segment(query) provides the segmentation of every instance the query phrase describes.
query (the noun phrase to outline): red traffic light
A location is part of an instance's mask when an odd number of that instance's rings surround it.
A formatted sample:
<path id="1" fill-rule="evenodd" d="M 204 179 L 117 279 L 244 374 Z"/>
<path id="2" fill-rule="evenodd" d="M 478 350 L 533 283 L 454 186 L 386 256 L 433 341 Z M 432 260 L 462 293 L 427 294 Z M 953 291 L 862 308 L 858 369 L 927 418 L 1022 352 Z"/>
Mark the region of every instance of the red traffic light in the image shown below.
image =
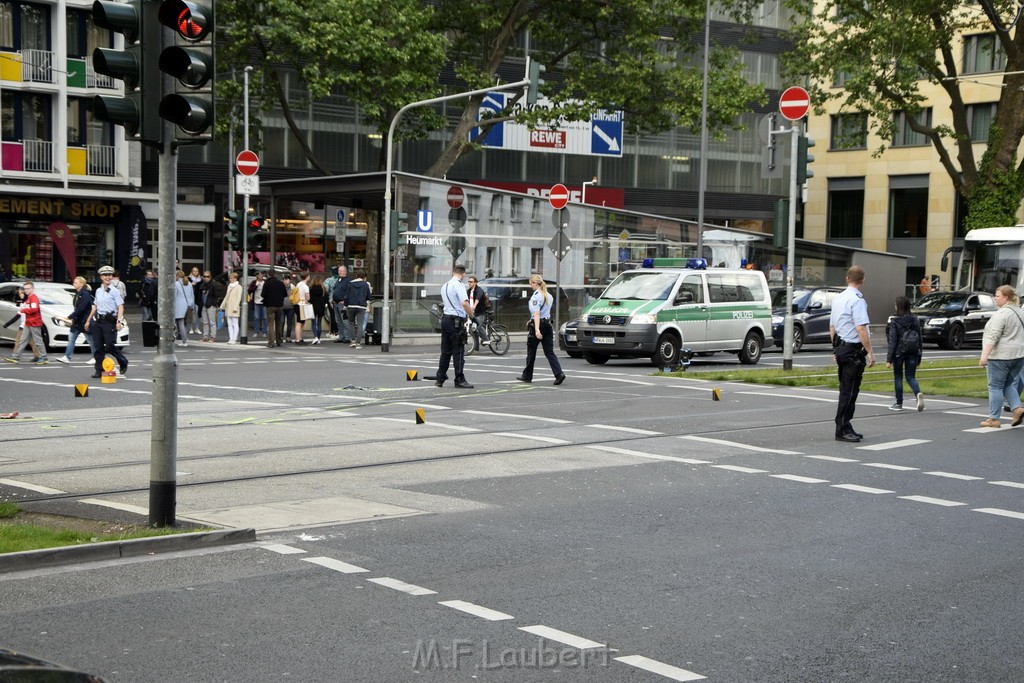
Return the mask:
<path id="1" fill-rule="evenodd" d="M 248 226 L 249 230 L 257 230 L 262 229 L 265 221 L 264 217 L 258 216 L 254 216 L 249 219 Z"/>
<path id="2" fill-rule="evenodd" d="M 159 17 L 160 23 L 171 28 L 181 37 L 191 42 L 198 42 L 205 38 L 213 28 L 213 16 L 212 9 L 208 6 L 186 0 L 165 0 L 161 4 L 159 11 Z"/>

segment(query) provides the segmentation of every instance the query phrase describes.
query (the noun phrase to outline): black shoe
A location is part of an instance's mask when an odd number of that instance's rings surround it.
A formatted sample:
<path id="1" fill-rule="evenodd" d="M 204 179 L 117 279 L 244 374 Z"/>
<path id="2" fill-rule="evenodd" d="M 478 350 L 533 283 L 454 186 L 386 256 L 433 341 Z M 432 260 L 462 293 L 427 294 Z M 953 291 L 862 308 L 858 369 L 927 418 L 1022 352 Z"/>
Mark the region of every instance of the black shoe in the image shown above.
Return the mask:
<path id="1" fill-rule="evenodd" d="M 853 443 L 859 443 L 861 440 L 861 438 L 851 433 L 840 435 L 835 436 L 835 441 L 839 441 Z"/>
<path id="2" fill-rule="evenodd" d="M 524 383 L 532 383 L 532 379 L 526 379 L 524 376 L 520 375 L 522 376 L 517 376 L 516 379 L 517 380 Z"/>
<path id="3" fill-rule="evenodd" d="M 465 381 L 460 382 L 456 382 L 455 385 L 456 388 L 473 389 L 475 386 Z"/>
<path id="4" fill-rule="evenodd" d="M 281 342 L 277 342 L 276 345 L 276 347 L 281 347 L 282 345 L 282 343 Z"/>
<path id="5" fill-rule="evenodd" d="M 120 374 L 122 377 L 127 375 L 128 366 L 123 366 L 125 367 L 120 368 Z"/>
<path id="6" fill-rule="evenodd" d="M 91 375 L 91 378 L 101 378 L 102 376 L 103 375 L 99 372 L 95 372 L 95 373 Z"/>
<path id="7" fill-rule="evenodd" d="M 442 387 L 443 387 L 444 383 L 443 381 L 435 381 L 435 386 L 439 388 Z"/>
<path id="8" fill-rule="evenodd" d="M 559 374 L 555 379 L 553 383 L 556 387 L 557 386 L 561 384 L 565 381 L 566 377 L 563 372 L 563 374 Z"/>
<path id="9" fill-rule="evenodd" d="M 847 433 L 859 439 L 863 439 L 864 435 L 855 431 L 851 430 Z"/>

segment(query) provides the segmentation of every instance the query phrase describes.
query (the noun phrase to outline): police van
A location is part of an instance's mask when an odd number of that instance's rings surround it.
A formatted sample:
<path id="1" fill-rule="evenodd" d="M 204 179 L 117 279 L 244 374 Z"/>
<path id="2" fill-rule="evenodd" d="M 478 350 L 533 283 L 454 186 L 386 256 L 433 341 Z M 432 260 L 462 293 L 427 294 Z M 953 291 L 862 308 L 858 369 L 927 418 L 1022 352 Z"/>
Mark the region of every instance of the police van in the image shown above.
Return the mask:
<path id="1" fill-rule="evenodd" d="M 757 270 L 707 268 L 706 259 L 646 259 L 640 269 L 622 272 L 583 312 L 578 323 L 578 344 L 589 364 L 604 364 L 611 357 L 638 358 L 649 357 L 659 368 L 678 364 L 681 350 L 688 349 L 696 353 L 732 352 L 737 354 L 741 364 L 757 364 L 764 348 L 772 344 L 770 293 L 764 274 Z"/>

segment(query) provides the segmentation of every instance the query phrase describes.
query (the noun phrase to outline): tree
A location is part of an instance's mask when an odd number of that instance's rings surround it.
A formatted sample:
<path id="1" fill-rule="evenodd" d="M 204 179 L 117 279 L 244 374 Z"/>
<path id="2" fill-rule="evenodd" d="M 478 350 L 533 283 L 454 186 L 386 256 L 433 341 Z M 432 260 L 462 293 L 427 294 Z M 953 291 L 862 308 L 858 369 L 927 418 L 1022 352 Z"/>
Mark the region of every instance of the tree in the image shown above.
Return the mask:
<path id="1" fill-rule="evenodd" d="M 795 49 L 787 55 L 784 66 L 789 73 L 808 76 L 817 114 L 824 113 L 826 102 L 839 101 L 844 111 L 868 113 L 868 128 L 885 140 L 893 138 L 899 112 L 913 131 L 927 137 L 957 192 L 969 203 L 968 228 L 1013 225 L 1024 194 L 1024 166 L 1016 160 L 1024 129 L 1024 32 L 1016 30 L 1021 17 L 1017 0 L 843 0 L 821 4 L 810 0 L 791 0 L 792 7 L 807 18 L 794 30 Z M 973 36 L 970 48 L 979 60 L 987 58 L 993 74 L 974 73 L 966 79 L 999 85 L 996 110 L 982 159 L 976 158 L 963 84 L 962 57 L 969 52 L 965 36 Z M 953 125 L 933 125 L 920 114 L 926 105 L 949 107 Z M 976 67 L 972 72 L 990 70 Z M 875 153 L 884 153 L 884 144 Z M 841 81 L 842 89 L 832 85 Z"/>
<path id="2" fill-rule="evenodd" d="M 524 60 L 528 52 L 521 43 L 529 35 L 532 56 L 548 67 L 546 92 L 552 107 L 528 109 L 520 105 L 521 96 L 510 98 L 507 108 L 484 123 L 488 126 L 510 118 L 533 126 L 586 118 L 599 109 L 623 109 L 627 132 L 654 133 L 681 126 L 699 131 L 701 106 L 702 42 L 705 0 L 371 0 L 241 0 L 222 4 L 218 24 L 228 27 L 218 45 L 219 71 L 261 63 L 252 81 L 265 103 L 276 102 L 311 163 L 326 174 L 290 114 L 291 104 L 280 81 L 285 69 L 295 73 L 313 98 L 339 93 L 360 106 L 365 118 L 383 134 L 399 107 L 439 95 L 442 69 L 452 67 L 457 81 L 451 92 L 484 88 L 495 83 L 500 71 L 508 80 L 520 80 L 525 72 L 508 67 Z M 709 127 L 716 132 L 731 126 L 739 115 L 765 99 L 764 87 L 746 82 L 736 49 L 712 48 L 709 93 Z M 442 177 L 461 156 L 479 149 L 467 137 L 476 125 L 482 97 L 469 98 L 439 157 L 427 174 Z M 402 135 L 421 136 L 448 123 L 432 109 L 415 109 L 403 118 Z M 237 100 L 238 85 L 227 81 L 218 95 L 229 106 Z"/>

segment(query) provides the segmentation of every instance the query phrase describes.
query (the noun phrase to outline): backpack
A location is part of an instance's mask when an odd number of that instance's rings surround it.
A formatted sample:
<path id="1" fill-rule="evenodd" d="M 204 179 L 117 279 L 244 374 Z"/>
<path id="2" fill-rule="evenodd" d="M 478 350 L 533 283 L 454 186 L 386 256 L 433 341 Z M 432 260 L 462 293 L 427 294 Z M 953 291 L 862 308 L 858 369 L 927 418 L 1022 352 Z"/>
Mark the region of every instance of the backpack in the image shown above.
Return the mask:
<path id="1" fill-rule="evenodd" d="M 288 298 L 291 304 L 296 305 L 300 304 L 300 295 L 299 288 L 295 285 L 288 294 Z"/>
<path id="2" fill-rule="evenodd" d="M 917 329 L 910 327 L 905 330 L 898 340 L 895 351 L 895 355 L 901 357 L 916 355 L 921 352 L 921 339 L 920 334 Z"/>

